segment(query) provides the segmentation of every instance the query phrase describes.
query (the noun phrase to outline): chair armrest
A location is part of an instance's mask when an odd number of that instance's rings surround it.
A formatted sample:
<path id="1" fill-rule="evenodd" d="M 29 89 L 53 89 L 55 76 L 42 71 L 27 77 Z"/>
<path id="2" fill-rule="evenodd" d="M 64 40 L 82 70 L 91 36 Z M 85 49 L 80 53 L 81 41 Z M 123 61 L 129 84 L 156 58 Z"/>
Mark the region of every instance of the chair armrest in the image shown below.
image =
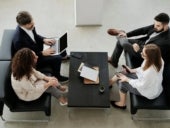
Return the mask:
<path id="1" fill-rule="evenodd" d="M 13 29 L 5 29 L 3 33 L 2 40 L 1 39 L 0 54 L 0 60 L 11 60 L 12 56 L 11 47 L 12 49 L 12 40 L 15 30 Z"/>
<path id="2" fill-rule="evenodd" d="M 0 101 L 3 101 L 5 96 L 5 92 L 4 87 L 6 83 L 6 79 L 9 72 L 10 66 L 11 61 L 0 61 Z"/>
<path id="3" fill-rule="evenodd" d="M 2 101 L 0 101 L 0 116 L 4 115 L 3 114 L 4 102 Z"/>

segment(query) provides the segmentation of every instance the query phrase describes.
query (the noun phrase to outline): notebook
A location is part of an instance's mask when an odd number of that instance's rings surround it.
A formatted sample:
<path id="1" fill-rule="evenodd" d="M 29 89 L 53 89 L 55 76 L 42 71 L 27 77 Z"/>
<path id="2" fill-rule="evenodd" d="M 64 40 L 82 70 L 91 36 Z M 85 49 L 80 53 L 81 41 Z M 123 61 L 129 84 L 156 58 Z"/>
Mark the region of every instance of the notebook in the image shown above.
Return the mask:
<path id="1" fill-rule="evenodd" d="M 94 69 L 96 68 L 91 67 L 91 65 L 87 64 L 82 62 L 79 67 L 78 70 L 79 73 L 80 71 L 80 76 L 90 80 L 93 81 L 97 81 L 99 74 L 99 70 Z"/>
<path id="2" fill-rule="evenodd" d="M 55 53 L 52 55 L 58 55 L 65 51 L 67 47 L 67 32 L 60 37 L 56 37 L 54 38 L 56 41 L 57 42 L 53 45 L 52 46 L 44 45 L 44 50 L 48 48 L 51 48 L 55 50 Z"/>

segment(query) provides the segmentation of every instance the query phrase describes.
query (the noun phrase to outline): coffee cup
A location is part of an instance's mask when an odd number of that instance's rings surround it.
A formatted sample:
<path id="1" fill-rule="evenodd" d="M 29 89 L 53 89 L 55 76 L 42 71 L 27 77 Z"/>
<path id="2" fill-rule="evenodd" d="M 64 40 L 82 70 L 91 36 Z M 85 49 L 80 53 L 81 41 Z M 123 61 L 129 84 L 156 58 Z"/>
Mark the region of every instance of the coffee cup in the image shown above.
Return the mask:
<path id="1" fill-rule="evenodd" d="M 100 86 L 99 88 L 99 92 L 102 93 L 104 93 L 105 89 L 105 87 L 104 86 Z"/>

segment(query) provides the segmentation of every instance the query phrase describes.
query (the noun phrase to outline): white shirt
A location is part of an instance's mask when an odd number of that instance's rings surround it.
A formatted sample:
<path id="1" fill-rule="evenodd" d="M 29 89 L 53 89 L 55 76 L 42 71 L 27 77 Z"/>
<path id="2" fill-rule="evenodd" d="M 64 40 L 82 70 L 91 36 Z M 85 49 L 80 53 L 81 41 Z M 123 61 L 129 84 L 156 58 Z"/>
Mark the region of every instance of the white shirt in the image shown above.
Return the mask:
<path id="1" fill-rule="evenodd" d="M 145 41 L 145 44 L 147 44 L 151 38 L 158 36 L 161 32 L 158 33 L 154 32 L 148 37 L 150 38 Z"/>
<path id="2" fill-rule="evenodd" d="M 30 37 L 35 43 L 35 40 L 32 30 L 29 30 L 23 27 L 21 27 Z"/>
<path id="3" fill-rule="evenodd" d="M 13 76 L 13 74 L 11 74 L 11 77 L 12 87 L 14 90 L 19 99 L 26 101 L 30 101 L 38 99 L 41 95 L 45 92 L 46 88 L 44 88 L 44 84 L 47 83 L 42 79 L 46 76 L 40 72 L 35 70 L 34 68 L 33 71 L 33 72 L 30 78 L 31 79 L 27 79 L 25 75 L 21 80 L 16 80 Z"/>
<path id="4" fill-rule="evenodd" d="M 144 71 L 143 70 L 144 65 L 145 61 L 141 64 L 143 65 L 135 70 L 137 70 L 136 74 L 138 78 L 136 79 L 130 79 L 129 82 L 130 85 L 138 90 L 140 94 L 144 96 L 149 99 L 153 99 L 159 96 L 161 93 L 163 89 L 162 84 L 163 77 L 163 73 L 164 63 L 162 59 L 162 66 L 159 72 L 157 72 L 156 68 L 154 66 L 150 66 L 149 68 Z"/>

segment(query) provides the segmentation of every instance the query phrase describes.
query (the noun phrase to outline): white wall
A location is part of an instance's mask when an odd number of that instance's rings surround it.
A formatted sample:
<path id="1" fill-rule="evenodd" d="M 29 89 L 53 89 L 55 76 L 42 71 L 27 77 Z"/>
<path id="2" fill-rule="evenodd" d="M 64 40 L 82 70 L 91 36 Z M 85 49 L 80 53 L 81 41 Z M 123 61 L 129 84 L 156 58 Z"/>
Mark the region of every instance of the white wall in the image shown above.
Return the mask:
<path id="1" fill-rule="evenodd" d="M 74 9 L 75 7 L 75 25 L 100 25 L 102 24 L 103 8 L 103 1 L 105 0 L 77 0 L 73 1 L 75 2 Z"/>

